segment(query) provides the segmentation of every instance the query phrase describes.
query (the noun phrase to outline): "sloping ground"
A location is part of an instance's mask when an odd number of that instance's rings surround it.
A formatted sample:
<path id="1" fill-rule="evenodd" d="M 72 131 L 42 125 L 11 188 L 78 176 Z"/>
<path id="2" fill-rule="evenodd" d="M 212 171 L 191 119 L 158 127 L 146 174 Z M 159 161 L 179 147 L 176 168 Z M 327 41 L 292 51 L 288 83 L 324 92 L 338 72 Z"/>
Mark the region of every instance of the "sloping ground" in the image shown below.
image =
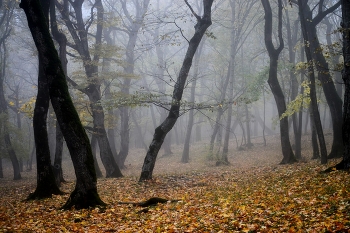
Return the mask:
<path id="1" fill-rule="evenodd" d="M 192 158 L 189 164 L 180 164 L 181 148 L 174 149 L 174 155 L 169 158 L 158 158 L 154 181 L 141 184 L 137 182 L 144 151 L 134 151 L 128 162 L 128 169 L 123 171 L 126 177 L 119 179 L 99 179 L 98 187 L 101 198 L 110 205 L 105 209 L 99 209 L 63 211 L 58 209 L 67 201 L 68 195 L 58 196 L 46 200 L 30 202 L 21 202 L 35 187 L 34 175 L 24 173 L 24 180 L 10 183 L 7 178 L 0 181 L 0 232 L 346 232 L 350 231 L 350 195 L 349 172 L 334 171 L 328 174 L 319 174 L 326 167 L 319 165 L 319 161 L 311 161 L 284 166 L 276 165 L 281 158 L 277 143 L 265 147 L 257 144 L 253 149 L 239 152 L 234 150 L 230 158 L 231 166 L 214 167 L 213 163 L 206 160 L 206 145 L 195 145 L 191 153 Z M 179 200 L 146 208 L 125 204 L 119 204 L 119 202 L 139 202 L 152 197 L 159 197 L 171 200 Z M 69 194 L 75 183 L 71 182 L 63 185 L 62 189 Z M 73 181 L 71 172 L 66 172 L 66 178 Z M 304 149 L 306 160 L 311 156 Z"/>

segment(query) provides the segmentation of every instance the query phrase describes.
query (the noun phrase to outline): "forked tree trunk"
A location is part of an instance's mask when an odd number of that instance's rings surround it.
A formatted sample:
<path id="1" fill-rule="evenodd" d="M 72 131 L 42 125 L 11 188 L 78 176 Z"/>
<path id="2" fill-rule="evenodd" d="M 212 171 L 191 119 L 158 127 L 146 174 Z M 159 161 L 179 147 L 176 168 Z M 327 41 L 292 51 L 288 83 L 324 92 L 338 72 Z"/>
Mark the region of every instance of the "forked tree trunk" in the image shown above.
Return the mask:
<path id="1" fill-rule="evenodd" d="M 139 181 L 143 181 L 152 179 L 153 171 L 158 153 L 166 135 L 173 127 L 177 120 L 179 116 L 180 104 L 182 97 L 184 88 L 192 63 L 193 58 L 203 36 L 208 27 L 212 24 L 211 17 L 211 7 L 214 0 L 203 0 L 204 12 L 202 18 L 193 12 L 192 13 L 197 18 L 197 22 L 195 26 L 195 32 L 193 36 L 189 42 L 189 46 L 186 53 L 180 72 L 175 85 L 173 94 L 172 99 L 172 104 L 167 118 L 155 130 L 154 136 L 145 158 L 141 174 Z"/>
<path id="2" fill-rule="evenodd" d="M 304 14 L 305 29 L 309 39 L 307 42 L 309 45 L 308 47 L 311 51 L 311 56 L 316 62 L 314 63 L 315 67 L 318 72 L 318 79 L 321 83 L 327 103 L 329 107 L 332 119 L 333 137 L 332 147 L 328 157 L 331 158 L 341 157 L 343 149 L 342 136 L 342 126 L 338 123 L 342 121 L 342 101 L 336 90 L 334 83 L 329 71 L 329 67 L 327 62 L 323 54 L 321 47 L 322 47 L 319 41 L 316 28 L 322 19 L 339 7 L 340 3 L 338 2 L 329 8 L 319 7 L 320 12 L 316 15 L 314 15 L 309 6 L 305 0 L 301 1 L 298 1 L 299 8 L 299 12 Z M 317 128 L 317 122 L 315 122 L 316 126 Z"/>
<path id="3" fill-rule="evenodd" d="M 268 83 L 270 87 L 276 102 L 279 118 L 286 111 L 286 107 L 285 98 L 277 77 L 278 57 L 284 46 L 282 35 L 282 4 L 281 0 L 278 0 L 278 29 L 279 47 L 275 50 L 272 40 L 272 12 L 269 0 L 261 0 L 264 8 L 265 14 L 265 44 L 269 54 L 270 60 L 269 74 Z M 280 164 L 285 164 L 297 162 L 296 161 L 290 142 L 289 133 L 288 117 L 285 117 L 280 120 L 280 131 L 281 143 L 283 158 Z"/>
<path id="4" fill-rule="evenodd" d="M 308 32 L 308 29 L 306 25 L 308 20 L 312 20 L 308 17 L 312 17 L 310 15 L 306 16 L 304 12 L 305 5 L 304 7 L 302 0 L 298 0 L 299 8 L 299 13 L 302 31 L 304 40 L 305 48 L 305 52 L 308 63 L 308 74 L 310 82 L 310 89 L 311 109 L 313 122 L 313 126 L 316 130 L 317 135 L 319 144 L 320 144 L 321 162 L 323 164 L 327 163 L 327 150 L 322 127 L 321 122 L 320 116 L 318 108 L 316 93 L 316 88 L 314 71 L 314 67 L 312 61 L 312 53 L 310 47 L 306 46 L 310 40 Z"/>
<path id="5" fill-rule="evenodd" d="M 39 57 L 42 59 L 42 66 L 44 74 L 48 81 L 49 92 L 51 101 L 58 121 L 71 155 L 75 171 L 76 179 L 76 186 L 63 208 L 68 209 L 74 206 L 76 209 L 92 207 L 99 205 L 105 205 L 100 198 L 97 192 L 97 182 L 92 153 L 89 140 L 81 123 L 77 112 L 70 97 L 66 80 L 58 55 L 49 32 L 49 28 L 45 21 L 45 17 L 42 11 L 39 0 L 22 0 L 20 6 L 24 11 L 27 17 L 28 25 L 37 48 Z"/>

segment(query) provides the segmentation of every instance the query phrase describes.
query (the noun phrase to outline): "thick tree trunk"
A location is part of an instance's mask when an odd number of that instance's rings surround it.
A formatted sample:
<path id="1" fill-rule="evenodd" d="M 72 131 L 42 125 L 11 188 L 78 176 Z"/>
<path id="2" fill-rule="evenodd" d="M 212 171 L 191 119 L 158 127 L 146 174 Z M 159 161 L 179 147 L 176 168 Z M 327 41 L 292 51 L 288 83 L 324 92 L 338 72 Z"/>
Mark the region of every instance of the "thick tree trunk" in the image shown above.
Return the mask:
<path id="1" fill-rule="evenodd" d="M 343 157 L 342 161 L 338 164 L 336 166 L 337 169 L 350 170 L 350 2 L 347 0 L 342 0 L 342 24 L 343 46 L 344 68 L 343 66 L 342 76 L 345 86 L 344 96 L 343 119 L 342 133 L 344 149 L 343 153 Z"/>
<path id="2" fill-rule="evenodd" d="M 3 170 L 3 166 L 2 159 L 0 156 L 0 178 L 4 178 Z"/>
<path id="3" fill-rule="evenodd" d="M 93 157 L 89 141 L 69 94 L 65 76 L 56 50 L 49 32 L 49 28 L 45 21 L 45 16 L 41 10 L 41 6 L 39 0 L 22 0 L 20 6 L 26 14 L 29 27 L 38 51 L 39 56 L 42 60 L 43 71 L 48 81 L 49 92 L 51 100 L 56 116 L 65 139 L 72 158 L 73 163 L 77 180 L 75 188 L 67 202 L 63 207 L 67 209 L 75 206 L 76 209 L 92 207 L 98 205 L 104 205 L 97 192 L 96 181 L 97 183 L 93 162 Z"/>
<path id="4" fill-rule="evenodd" d="M 268 83 L 270 87 L 274 97 L 277 107 L 279 118 L 286 111 L 286 107 L 285 98 L 277 77 L 278 57 L 284 46 L 282 35 L 282 4 L 281 0 L 278 1 L 278 29 L 279 47 L 275 50 L 272 40 L 272 12 L 270 4 L 268 0 L 261 0 L 264 8 L 265 14 L 265 44 L 269 54 L 270 59 L 269 74 Z M 280 164 L 285 164 L 297 162 L 296 161 L 290 142 L 289 133 L 288 119 L 289 118 L 285 117 L 280 120 L 280 131 L 281 143 L 283 158 Z"/>
<path id="5" fill-rule="evenodd" d="M 203 0 L 204 11 L 204 15 L 201 17 L 192 12 L 196 16 L 197 20 L 197 24 L 195 26 L 195 31 L 194 35 L 189 42 L 189 46 L 186 53 L 178 78 L 175 85 L 173 94 L 172 99 L 172 104 L 169 113 L 168 117 L 164 120 L 162 124 L 156 128 L 154 134 L 153 139 L 146 155 L 142 169 L 141 175 L 139 181 L 143 181 L 147 180 L 152 179 L 153 171 L 158 153 L 166 135 L 173 127 L 176 122 L 179 115 L 180 106 L 180 102 L 182 98 L 184 88 L 192 62 L 194 55 L 205 32 L 208 27 L 212 24 L 211 19 L 211 7 L 214 0 Z"/>
<path id="6" fill-rule="evenodd" d="M 28 196 L 27 200 L 35 199 L 48 198 L 52 196 L 52 194 L 62 194 L 58 187 L 55 178 L 52 168 L 51 163 L 49 140 L 47 128 L 47 118 L 49 107 L 49 103 L 50 99 L 49 94 L 49 87 L 47 78 L 45 74 L 44 65 L 44 58 L 39 56 L 38 90 L 35 104 L 33 120 L 34 135 L 35 141 L 36 151 L 37 173 L 37 186 L 35 191 Z M 47 2 L 41 1 L 43 11 L 46 19 L 43 23 L 48 23 L 48 15 L 50 4 L 51 3 Z"/>

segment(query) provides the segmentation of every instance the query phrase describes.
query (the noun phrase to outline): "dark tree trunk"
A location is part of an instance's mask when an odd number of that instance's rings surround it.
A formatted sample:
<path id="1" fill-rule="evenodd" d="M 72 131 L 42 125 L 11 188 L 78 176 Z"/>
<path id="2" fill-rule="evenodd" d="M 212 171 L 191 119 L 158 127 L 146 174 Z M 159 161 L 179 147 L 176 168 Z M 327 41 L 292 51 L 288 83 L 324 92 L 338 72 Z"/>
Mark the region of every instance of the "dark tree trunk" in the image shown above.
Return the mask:
<path id="1" fill-rule="evenodd" d="M 334 83 L 329 71 L 328 64 L 322 52 L 320 43 L 318 39 L 317 32 L 316 28 L 319 22 L 328 14 L 334 11 L 340 5 L 340 1 L 325 10 L 322 7 L 318 8 L 320 10 L 317 15 L 314 15 L 306 1 L 306 2 L 300 0 L 299 5 L 302 4 L 299 11 L 304 13 L 306 32 L 308 35 L 311 53 L 312 58 L 316 61 L 315 66 L 318 72 L 318 80 L 321 81 L 322 86 L 326 99 L 327 103 L 329 106 L 332 119 L 333 133 L 333 139 L 332 148 L 330 153 L 327 157 L 332 158 L 341 157 L 343 149 L 342 136 L 342 125 L 338 123 L 342 121 L 342 101 L 336 90 Z"/>
<path id="2" fill-rule="evenodd" d="M 289 11 L 286 11 L 286 24 L 288 47 L 289 63 L 293 65 L 295 64 L 295 61 L 296 53 L 294 49 L 297 42 L 298 36 L 298 20 L 294 20 L 293 29 L 289 19 Z M 295 144 L 294 151 L 296 159 L 300 160 L 301 158 L 301 133 L 298 128 L 299 123 L 298 113 L 300 116 L 301 112 L 300 110 L 299 113 L 295 112 L 292 116 L 293 129 L 294 133 L 294 138 Z M 299 85 L 298 80 L 296 77 L 295 71 L 294 69 L 290 69 L 289 73 L 291 86 L 291 100 L 293 100 L 297 97 L 298 93 L 298 89 Z"/>
<path id="3" fill-rule="evenodd" d="M 52 197 L 52 194 L 62 194 L 57 185 L 51 163 L 49 140 L 47 126 L 47 118 L 49 107 L 50 100 L 49 91 L 49 86 L 47 77 L 45 73 L 44 56 L 39 56 L 38 90 L 35 104 L 33 120 L 34 135 L 36 151 L 37 173 L 37 186 L 35 191 L 28 196 L 27 200 L 39 199 Z M 45 19 L 43 23 L 48 24 L 48 17 L 50 5 L 50 2 L 41 0 L 40 2 L 42 7 Z"/>
<path id="4" fill-rule="evenodd" d="M 3 171 L 3 166 L 2 159 L 0 156 L 0 178 L 4 178 Z"/>
<path id="5" fill-rule="evenodd" d="M 342 29 L 343 45 L 343 50 L 344 64 L 342 74 L 342 78 L 344 82 L 345 86 L 344 96 L 343 117 L 342 133 L 344 149 L 343 153 L 343 157 L 342 161 L 335 166 L 328 169 L 325 171 L 332 171 L 334 168 L 344 170 L 350 170 L 350 1 L 346 0 L 341 0 L 342 8 L 342 21 L 341 25 Z"/>
<path id="6" fill-rule="evenodd" d="M 48 26 L 45 22 L 45 15 L 43 14 L 39 0 L 22 0 L 20 6 L 26 14 L 29 28 L 32 34 L 40 59 L 42 59 L 42 68 L 48 81 L 49 93 L 56 116 L 65 139 L 72 158 L 76 176 L 76 186 L 63 208 L 67 209 L 75 206 L 76 209 L 92 207 L 99 205 L 105 205 L 101 200 L 97 192 L 97 182 L 92 153 L 89 141 L 84 129 L 81 123 L 77 112 L 70 97 L 66 80 L 58 55 L 49 32 Z"/>
<path id="7" fill-rule="evenodd" d="M 310 40 L 307 26 L 307 22 L 311 20 L 311 15 L 305 15 L 304 9 L 309 8 L 302 4 L 302 0 L 298 0 L 299 8 L 299 13 L 302 31 L 304 40 L 306 57 L 308 62 L 308 71 L 310 83 L 310 90 L 311 108 L 313 123 L 313 127 L 315 127 L 317 133 L 319 144 L 320 144 L 321 162 L 323 164 L 327 163 L 327 151 L 322 126 L 317 102 L 316 89 L 314 70 L 314 67 L 312 63 L 312 53 L 310 47 L 306 46 Z"/>
<path id="8" fill-rule="evenodd" d="M 98 78 L 98 63 L 100 59 L 100 52 L 96 52 L 91 59 L 89 48 L 88 30 L 85 26 L 83 18 L 82 6 L 84 1 L 74 1 L 72 7 L 75 12 L 77 22 L 72 22 L 70 16 L 68 4 L 68 0 L 64 0 L 63 3 L 57 2 L 58 7 L 68 29 L 75 43 L 73 47 L 79 54 L 83 62 L 85 71 L 89 84 L 87 88 L 79 89 L 77 84 L 72 80 L 69 81 L 76 87 L 88 96 L 93 119 L 93 125 L 97 138 L 99 144 L 101 160 L 106 170 L 106 177 L 121 177 L 122 174 L 113 156 L 108 139 L 104 123 L 105 118 L 103 108 L 100 103 L 101 99 L 101 82 Z M 95 46 L 98 51 L 102 42 L 102 33 L 104 18 L 104 9 L 101 0 L 96 0 L 94 5 L 97 10 L 96 19 L 99 23 L 96 25 Z"/>
<path id="9" fill-rule="evenodd" d="M 203 0 L 204 11 L 204 15 L 201 17 L 192 12 L 196 16 L 197 20 L 195 27 L 195 31 L 194 35 L 189 42 L 189 46 L 186 53 L 178 78 L 175 85 L 173 94 L 172 99 L 172 104 L 169 113 L 168 117 L 164 120 L 162 124 L 156 128 L 154 134 L 153 139 L 146 155 L 142 169 L 141 175 L 139 181 L 143 181 L 152 179 L 153 171 L 158 153 L 166 135 L 173 127 L 179 117 L 180 103 L 190 68 L 191 68 L 193 57 L 206 30 L 211 24 L 211 7 L 214 0 Z"/>
<path id="10" fill-rule="evenodd" d="M 189 161 L 189 154 L 191 139 L 192 131 L 194 120 L 194 108 L 191 108 L 189 112 L 189 116 L 185 138 L 183 151 L 181 161 L 183 163 L 188 163 Z M 193 79 L 191 83 L 191 89 L 190 98 L 189 102 L 195 106 L 195 96 L 197 80 L 199 75 L 198 76 L 199 70 L 199 63 L 202 51 L 203 45 L 205 41 L 204 38 L 203 40 L 200 44 L 196 53 L 194 57 L 194 72 Z"/>
<path id="11" fill-rule="evenodd" d="M 96 173 L 97 178 L 99 178 L 103 177 L 103 175 L 97 161 L 96 155 L 97 153 L 97 147 L 98 145 L 97 138 L 94 133 L 93 133 L 91 137 L 91 147 L 93 155 L 94 162 L 94 166 Z"/>
<path id="12" fill-rule="evenodd" d="M 343 67 L 342 77 L 345 85 L 344 102 L 343 126 L 342 130 L 343 138 L 344 149 L 343 156 L 343 169 L 350 169 L 350 2 L 346 0 L 342 0 L 342 11 L 343 45 L 344 69 Z"/>
<path id="13" fill-rule="evenodd" d="M 310 110 L 310 118 L 311 138 L 312 142 L 313 154 L 312 159 L 319 159 L 320 157 L 320 152 L 317 137 L 317 132 L 316 128 L 314 124 L 314 117 L 312 115 L 312 110 Z"/>
<path id="14" fill-rule="evenodd" d="M 270 87 L 276 102 L 279 118 L 286 111 L 286 107 L 285 98 L 282 90 L 277 78 L 278 57 L 284 46 L 282 35 L 282 4 L 281 0 L 278 1 L 278 7 L 279 11 L 278 15 L 278 29 L 279 47 L 275 50 L 272 40 L 272 12 L 270 4 L 268 0 L 261 0 L 264 8 L 265 14 L 265 44 L 269 54 L 270 60 L 269 74 L 268 83 Z M 297 162 L 290 143 L 289 132 L 288 119 L 289 118 L 285 117 L 280 120 L 280 129 L 281 143 L 283 158 L 280 164 L 287 164 Z"/>
<path id="15" fill-rule="evenodd" d="M 67 52 L 66 49 L 67 43 L 67 39 L 65 35 L 58 30 L 56 17 L 55 4 L 55 0 L 50 0 L 51 7 L 50 8 L 50 14 L 51 30 L 53 38 L 58 42 L 59 46 L 59 55 L 64 73 L 67 76 L 67 60 L 66 56 Z M 56 120 L 55 144 L 54 163 L 53 167 L 56 181 L 59 187 L 61 182 L 65 182 L 63 175 L 62 163 L 63 151 L 64 140 L 63 135 L 59 126 L 59 124 Z"/>

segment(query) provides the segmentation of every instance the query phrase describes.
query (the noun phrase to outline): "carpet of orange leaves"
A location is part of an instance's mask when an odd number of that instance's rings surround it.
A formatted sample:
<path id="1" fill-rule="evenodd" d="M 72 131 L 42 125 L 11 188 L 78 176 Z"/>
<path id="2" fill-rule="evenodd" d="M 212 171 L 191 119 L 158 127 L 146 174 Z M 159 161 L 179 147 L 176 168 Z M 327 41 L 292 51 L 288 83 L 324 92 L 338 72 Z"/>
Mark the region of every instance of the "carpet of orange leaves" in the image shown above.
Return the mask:
<path id="1" fill-rule="evenodd" d="M 350 232 L 350 174 L 342 171 L 334 171 L 328 174 L 319 174 L 326 166 L 320 165 L 319 161 L 309 161 L 310 153 L 305 147 L 303 154 L 305 161 L 291 165 L 277 165 L 281 158 L 278 143 L 270 144 L 266 147 L 256 142 L 253 149 L 238 152 L 233 148 L 230 157 L 231 165 L 218 167 L 214 166 L 214 162 L 206 161 L 206 148 L 204 144 L 193 145 L 191 152 L 191 161 L 187 164 L 180 163 L 181 148 L 175 148 L 171 157 L 158 158 L 153 181 L 138 184 L 138 177 L 145 152 L 134 150 L 127 162 L 128 169 L 123 170 L 125 177 L 117 179 L 107 179 L 103 178 L 98 180 L 98 190 L 101 198 L 109 205 L 105 208 L 63 211 L 59 209 L 68 198 L 68 194 L 38 201 L 22 202 L 35 188 L 35 172 L 24 172 L 22 181 L 11 181 L 10 171 L 4 174 L 8 176 L 0 181 L 0 232 Z M 148 211 L 140 212 L 143 208 L 117 203 L 121 202 L 140 202 L 151 197 L 180 200 L 176 201 L 149 207 Z M 65 178 L 70 182 L 63 184 L 62 190 L 68 193 L 74 188 L 74 177 L 70 163 L 65 161 Z"/>

